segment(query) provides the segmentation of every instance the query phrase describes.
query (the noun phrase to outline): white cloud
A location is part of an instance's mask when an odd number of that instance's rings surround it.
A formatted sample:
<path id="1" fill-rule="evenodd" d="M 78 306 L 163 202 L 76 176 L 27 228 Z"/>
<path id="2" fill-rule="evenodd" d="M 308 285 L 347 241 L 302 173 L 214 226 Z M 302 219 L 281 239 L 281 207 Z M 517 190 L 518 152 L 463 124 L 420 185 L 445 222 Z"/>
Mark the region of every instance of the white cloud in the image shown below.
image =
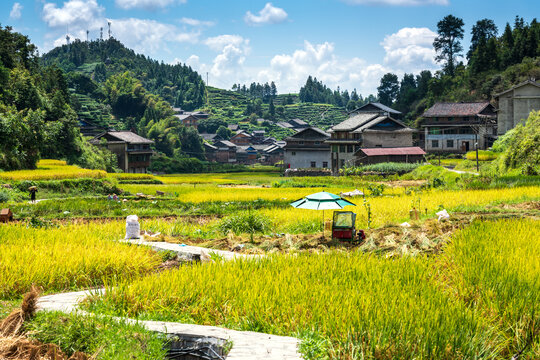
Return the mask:
<path id="1" fill-rule="evenodd" d="M 20 18 L 21 16 L 21 12 L 23 8 L 23 7 L 20 3 L 16 2 L 15 2 L 10 13 L 10 19 L 16 20 Z"/>
<path id="2" fill-rule="evenodd" d="M 261 11 L 259 11 L 259 15 L 255 15 L 249 11 L 245 15 L 244 19 L 247 24 L 252 26 L 256 26 L 268 24 L 274 24 L 283 22 L 287 19 L 288 15 L 282 8 L 274 7 L 269 1 Z"/>
<path id="3" fill-rule="evenodd" d="M 71 0 L 64 3 L 63 7 L 59 8 L 55 3 L 45 3 L 43 8 L 42 17 L 48 26 L 52 28 L 61 28 L 72 27 L 79 30 L 94 29 L 99 28 L 100 25 L 96 23 L 102 18 L 104 8 L 99 5 L 96 0 Z"/>
<path id="4" fill-rule="evenodd" d="M 148 10 L 152 10 L 164 8 L 173 4 L 178 3 L 186 3 L 187 0 L 116 0 L 115 2 L 117 6 L 125 10 L 135 8 L 140 8 Z"/>
<path id="5" fill-rule="evenodd" d="M 209 48 L 215 51 L 221 51 L 229 45 L 236 47 L 248 47 L 250 41 L 246 39 L 239 35 L 233 35 L 225 34 L 206 39 L 204 42 Z"/>
<path id="6" fill-rule="evenodd" d="M 133 49 L 137 52 L 148 52 L 152 53 L 164 48 L 168 42 L 197 43 L 199 39 L 200 33 L 196 32 L 185 33 L 180 31 L 176 26 L 158 22 L 154 20 L 149 20 L 133 18 L 111 20 L 113 36 L 121 41 L 128 47 Z"/>
<path id="7" fill-rule="evenodd" d="M 180 22 L 186 25 L 197 27 L 208 26 L 208 27 L 216 25 L 215 24 L 215 23 L 211 21 L 204 21 L 196 19 L 183 17 L 183 18 L 180 19 Z"/>
<path id="8" fill-rule="evenodd" d="M 434 69 L 438 68 L 434 60 L 435 52 L 432 45 L 434 40 L 437 35 L 436 33 L 427 28 L 402 28 L 396 33 L 386 36 L 381 43 L 386 53 L 384 60 L 384 64 L 394 69 L 394 72 L 418 72 L 425 69 Z"/>
<path id="9" fill-rule="evenodd" d="M 449 0 L 342 0 L 343 2 L 354 5 L 375 5 L 396 6 L 413 6 L 436 5 L 449 5 Z"/>
<path id="10" fill-rule="evenodd" d="M 86 31 L 90 30 L 90 37 L 94 39 L 99 37 L 100 27 L 104 32 L 104 37 L 107 37 L 107 22 L 111 21 L 112 36 L 118 39 L 128 47 L 138 52 L 149 54 L 156 53 L 162 49 L 167 51 L 167 43 L 198 43 L 200 35 L 199 31 L 184 32 L 175 25 L 163 23 L 153 20 L 133 18 L 115 19 L 109 19 L 104 16 L 105 9 L 97 4 L 97 0 L 69 0 L 60 7 L 53 3 L 44 3 L 42 18 L 52 30 L 48 35 L 57 39 L 44 47 L 59 46 L 66 43 L 65 34 L 67 28 L 71 39 L 77 38 L 86 40 Z"/>

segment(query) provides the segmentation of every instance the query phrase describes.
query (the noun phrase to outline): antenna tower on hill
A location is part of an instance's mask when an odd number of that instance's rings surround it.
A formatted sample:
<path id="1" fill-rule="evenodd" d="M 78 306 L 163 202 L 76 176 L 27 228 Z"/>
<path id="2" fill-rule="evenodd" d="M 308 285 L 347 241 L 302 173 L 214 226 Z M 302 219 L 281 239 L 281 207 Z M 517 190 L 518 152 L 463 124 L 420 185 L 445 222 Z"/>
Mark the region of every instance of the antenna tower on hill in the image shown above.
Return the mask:
<path id="1" fill-rule="evenodd" d="M 111 23 L 112 22 L 108 21 L 108 37 L 110 40 L 111 36 Z"/>

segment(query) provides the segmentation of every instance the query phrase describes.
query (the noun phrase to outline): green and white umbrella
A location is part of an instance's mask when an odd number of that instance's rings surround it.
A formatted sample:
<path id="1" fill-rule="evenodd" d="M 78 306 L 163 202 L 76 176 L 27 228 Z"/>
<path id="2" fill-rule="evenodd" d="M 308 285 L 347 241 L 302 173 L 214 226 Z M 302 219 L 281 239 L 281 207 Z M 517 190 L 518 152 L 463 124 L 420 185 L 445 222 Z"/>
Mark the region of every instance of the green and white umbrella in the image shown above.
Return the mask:
<path id="1" fill-rule="evenodd" d="M 331 193 L 325 192 L 313 193 L 315 194 L 308 195 L 304 198 L 294 201 L 290 205 L 296 208 L 303 209 L 319 210 L 323 210 L 323 238 L 324 236 L 324 210 L 337 210 L 342 209 L 346 206 L 355 206 L 355 204 L 349 201 L 344 199 L 337 195 Z"/>

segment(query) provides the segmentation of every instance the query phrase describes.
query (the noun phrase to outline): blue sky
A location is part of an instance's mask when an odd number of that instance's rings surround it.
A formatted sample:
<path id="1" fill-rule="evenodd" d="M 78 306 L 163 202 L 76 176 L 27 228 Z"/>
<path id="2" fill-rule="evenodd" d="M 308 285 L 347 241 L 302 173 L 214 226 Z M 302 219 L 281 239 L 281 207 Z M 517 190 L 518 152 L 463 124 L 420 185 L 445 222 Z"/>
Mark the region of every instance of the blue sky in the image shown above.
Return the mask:
<path id="1" fill-rule="evenodd" d="M 271 2 L 254 0 L 31 0 L 1 0 L 0 22 L 28 36 L 43 53 L 64 42 L 66 35 L 84 40 L 88 29 L 90 39 L 98 38 L 102 26 L 107 37 L 107 21 L 111 22 L 112 35 L 137 52 L 168 63 L 180 62 L 189 64 L 206 78 L 207 72 L 210 85 L 229 89 L 233 83 L 243 83 L 275 81 L 280 93 L 298 90 L 305 82 L 308 75 L 313 75 L 332 88 L 354 89 L 365 96 L 376 91 L 381 76 L 387 72 L 394 72 L 401 77 L 404 72 L 417 73 L 423 69 L 437 70 L 440 66 L 434 62 L 432 44 L 438 21 L 450 13 L 464 19 L 466 34 L 463 44 L 466 52 L 469 44 L 471 26 L 479 19 L 486 18 L 494 20 L 501 33 L 507 21 L 512 24 L 516 15 L 523 16 L 526 22 L 530 22 L 533 14 L 540 14 L 540 1 L 436 0 L 275 0 Z"/>

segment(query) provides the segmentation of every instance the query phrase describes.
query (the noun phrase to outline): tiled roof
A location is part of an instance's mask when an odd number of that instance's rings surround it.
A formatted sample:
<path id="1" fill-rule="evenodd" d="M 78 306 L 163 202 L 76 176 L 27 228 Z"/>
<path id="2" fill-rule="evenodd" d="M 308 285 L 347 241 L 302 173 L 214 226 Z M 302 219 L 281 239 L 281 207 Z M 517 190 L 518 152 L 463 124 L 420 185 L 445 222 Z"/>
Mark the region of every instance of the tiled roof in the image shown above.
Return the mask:
<path id="1" fill-rule="evenodd" d="M 142 137 L 130 131 L 110 131 L 105 133 L 104 133 L 95 138 L 95 139 L 100 138 L 105 135 L 108 135 L 116 138 L 127 143 L 134 144 L 150 144 L 154 143 L 153 141 Z"/>
<path id="2" fill-rule="evenodd" d="M 332 131 L 350 131 L 354 130 L 372 120 L 378 117 L 380 113 L 366 112 L 364 113 L 359 113 L 332 127 Z"/>
<path id="3" fill-rule="evenodd" d="M 353 112 L 360 111 L 362 111 L 362 109 L 369 106 L 370 105 L 372 105 L 378 108 L 382 111 L 394 114 L 400 114 L 402 113 L 385 105 L 378 102 L 369 102 L 369 103 L 362 106 L 354 110 Z"/>
<path id="4" fill-rule="evenodd" d="M 423 117 L 439 117 L 462 116 L 473 116 L 478 114 L 491 104 L 487 100 L 482 102 L 455 103 L 436 103 L 430 108 L 424 112 Z"/>
<path id="5" fill-rule="evenodd" d="M 400 155 L 426 155 L 425 151 L 418 147 L 398 147 L 394 148 L 362 148 L 357 151 L 361 152 L 368 156 L 377 156 Z"/>
<path id="6" fill-rule="evenodd" d="M 295 134 L 291 136 L 286 138 L 285 140 L 289 139 L 290 140 L 298 140 L 298 138 L 302 138 L 301 135 L 311 130 L 314 131 L 319 134 L 323 137 L 329 138 L 330 136 L 331 135 L 327 133 L 320 129 L 316 127 L 309 127 L 299 131 Z"/>

